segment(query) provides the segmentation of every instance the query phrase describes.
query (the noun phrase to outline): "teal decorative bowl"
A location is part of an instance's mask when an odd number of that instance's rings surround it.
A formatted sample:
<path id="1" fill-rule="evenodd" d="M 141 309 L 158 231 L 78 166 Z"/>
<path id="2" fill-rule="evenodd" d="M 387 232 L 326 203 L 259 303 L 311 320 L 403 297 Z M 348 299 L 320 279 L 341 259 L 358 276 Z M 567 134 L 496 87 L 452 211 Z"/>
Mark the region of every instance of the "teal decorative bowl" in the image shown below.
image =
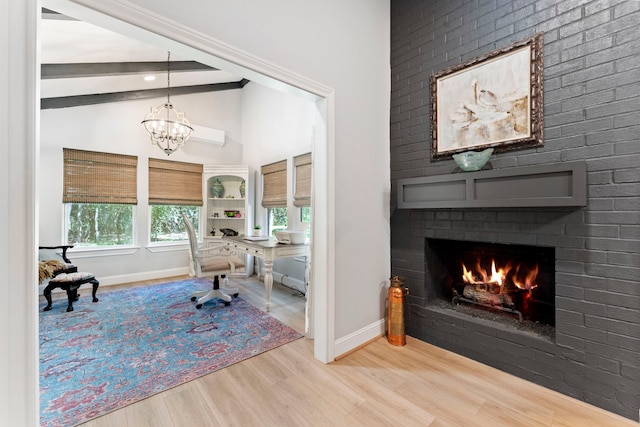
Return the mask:
<path id="1" fill-rule="evenodd" d="M 477 171 L 483 168 L 487 162 L 495 149 L 489 148 L 480 152 L 470 151 L 456 154 L 452 155 L 455 161 L 462 171 Z"/>

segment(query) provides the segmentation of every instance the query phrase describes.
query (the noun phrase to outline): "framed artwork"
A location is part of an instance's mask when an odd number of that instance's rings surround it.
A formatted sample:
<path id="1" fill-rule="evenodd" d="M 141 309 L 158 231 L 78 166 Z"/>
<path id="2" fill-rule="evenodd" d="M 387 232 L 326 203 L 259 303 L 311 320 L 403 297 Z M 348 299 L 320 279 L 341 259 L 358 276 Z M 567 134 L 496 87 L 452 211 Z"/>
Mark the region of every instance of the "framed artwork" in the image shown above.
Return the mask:
<path id="1" fill-rule="evenodd" d="M 543 146 L 543 34 L 539 34 L 433 74 L 430 79 L 431 101 L 431 159 L 436 160 L 449 157 L 453 154 L 473 150 L 481 150 L 492 147 L 497 152 L 539 146 Z"/>

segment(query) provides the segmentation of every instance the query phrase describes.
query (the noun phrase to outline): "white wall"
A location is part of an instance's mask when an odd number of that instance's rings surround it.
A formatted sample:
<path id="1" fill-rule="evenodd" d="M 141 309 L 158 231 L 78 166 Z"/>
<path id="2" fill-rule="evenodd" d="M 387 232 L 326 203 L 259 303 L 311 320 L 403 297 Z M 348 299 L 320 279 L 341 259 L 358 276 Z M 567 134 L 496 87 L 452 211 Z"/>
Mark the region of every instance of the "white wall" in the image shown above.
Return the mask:
<path id="1" fill-rule="evenodd" d="M 242 119 L 242 138 L 244 145 L 244 161 L 255 170 L 255 203 L 256 223 L 261 225 L 266 232 L 268 224 L 267 210 L 261 206 L 261 166 L 283 160 L 288 161 L 287 192 L 288 229 L 301 229 L 300 209 L 293 205 L 294 187 L 294 172 L 293 157 L 312 151 L 315 131 L 320 124 L 316 124 L 317 116 L 317 109 L 314 103 L 256 83 L 250 83 L 243 88 Z M 294 286 L 305 292 L 305 277 L 304 264 L 295 259 L 281 259 L 274 262 L 273 270 L 277 281 L 283 276 L 289 277 L 288 286 Z"/>
<path id="2" fill-rule="evenodd" d="M 250 83 L 243 89 L 242 118 L 242 139 L 245 147 L 244 160 L 257 171 L 261 166 L 311 151 L 312 147 L 312 134 L 315 124 L 315 105 L 309 101 L 294 97 L 256 83 Z M 267 104 L 269 108 L 262 108 Z"/>
<path id="3" fill-rule="evenodd" d="M 329 225 L 328 246 L 336 248 L 329 254 L 329 280 L 335 283 L 335 336 L 351 347 L 360 344 L 364 335 L 349 341 L 351 336 L 378 323 L 383 316 L 380 309 L 380 284 L 389 277 L 389 78 L 389 0 L 325 0 L 321 2 L 301 2 L 294 0 L 247 0 L 243 2 L 195 0 L 176 8 L 174 1 L 136 0 L 135 4 L 156 12 L 236 48 L 335 89 L 329 108 L 335 112 L 335 122 L 330 122 L 326 172 L 329 176 L 328 218 L 323 218 Z M 36 291 L 27 284 L 36 282 L 35 268 L 38 201 L 37 186 L 32 179 L 38 171 L 37 157 L 38 125 L 36 26 L 40 4 L 36 2 L 0 2 L 0 62 L 12 67 L 0 67 L 0 117 L 2 164 L 0 187 L 2 238 L 0 249 L 1 291 L 6 297 L 0 305 L 0 385 L 0 425 L 36 426 L 38 421 L 35 412 L 37 405 L 37 321 L 35 308 Z M 90 1 L 95 7 L 106 2 Z"/>
<path id="4" fill-rule="evenodd" d="M 261 191 L 260 176 L 261 166 L 283 160 L 288 160 L 287 200 L 288 199 L 289 224 L 293 224 L 298 210 L 293 204 L 293 157 L 312 151 L 312 134 L 316 126 L 316 109 L 315 104 L 303 99 L 286 94 L 256 83 L 250 83 L 243 89 L 242 118 L 242 137 L 245 149 L 243 160 L 257 172 L 256 187 L 256 211 L 258 215 L 258 223 L 264 227 L 266 226 L 266 210 L 259 205 L 262 197 Z"/>
<path id="5" fill-rule="evenodd" d="M 330 254 L 330 263 L 335 266 L 335 276 L 328 279 L 335 282 L 335 337 L 339 340 L 381 320 L 380 290 L 390 274 L 389 213 L 390 174 L 389 169 L 389 129 L 390 59 L 389 4 L 388 0 L 326 0 L 315 2 L 302 2 L 295 0 L 249 0 L 237 2 L 203 0 L 191 2 L 197 13 L 190 8 L 175 8 L 172 3 L 153 0 L 133 0 L 135 4 L 169 18 L 262 59 L 335 89 L 335 146 L 329 160 L 334 170 L 335 190 L 329 196 L 336 220 L 330 232 L 335 242 L 335 251 Z"/>
<path id="6" fill-rule="evenodd" d="M 226 131 L 226 143 L 223 147 L 203 142 L 189 142 L 169 157 L 151 143 L 140 122 L 149 109 L 167 100 L 156 99 L 47 110 L 41 111 L 41 164 L 39 177 L 40 193 L 39 203 L 40 217 L 39 236 L 42 245 L 57 245 L 64 241 L 62 198 L 63 165 L 62 148 L 73 148 L 138 156 L 138 204 L 136 208 L 136 249 L 120 254 L 108 256 L 99 252 L 70 253 L 70 258 L 84 270 L 93 272 L 103 285 L 183 274 L 187 271 L 188 257 L 186 245 L 167 251 L 150 251 L 146 244 L 149 240 L 148 189 L 147 167 L 149 157 L 210 165 L 242 164 L 242 152 L 240 119 L 242 90 L 225 91 L 172 97 L 173 104 L 185 113 L 188 119 L 193 123 Z"/>

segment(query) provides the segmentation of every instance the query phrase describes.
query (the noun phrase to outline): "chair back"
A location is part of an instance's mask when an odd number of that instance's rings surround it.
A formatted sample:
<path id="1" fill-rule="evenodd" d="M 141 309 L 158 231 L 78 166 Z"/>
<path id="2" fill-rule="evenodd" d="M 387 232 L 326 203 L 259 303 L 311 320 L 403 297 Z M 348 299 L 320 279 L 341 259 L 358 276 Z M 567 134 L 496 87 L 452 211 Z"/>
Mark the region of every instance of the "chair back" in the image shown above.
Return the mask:
<path id="1" fill-rule="evenodd" d="M 183 213 L 182 215 L 185 226 L 187 231 L 187 235 L 188 235 L 191 254 L 194 260 L 197 254 L 197 238 L 193 226 L 191 222 L 188 218 L 186 214 Z"/>

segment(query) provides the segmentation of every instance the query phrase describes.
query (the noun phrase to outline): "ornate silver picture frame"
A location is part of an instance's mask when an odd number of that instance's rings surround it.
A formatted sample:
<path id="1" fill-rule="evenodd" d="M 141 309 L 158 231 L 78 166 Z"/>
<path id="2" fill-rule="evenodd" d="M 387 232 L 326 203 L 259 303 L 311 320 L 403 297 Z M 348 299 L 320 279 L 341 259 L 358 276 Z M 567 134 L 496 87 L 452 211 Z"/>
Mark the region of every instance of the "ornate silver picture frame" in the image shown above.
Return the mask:
<path id="1" fill-rule="evenodd" d="M 543 34 L 539 34 L 433 74 L 430 79 L 431 101 L 431 159 L 436 160 L 449 157 L 456 153 L 493 147 L 495 152 L 543 146 Z"/>

